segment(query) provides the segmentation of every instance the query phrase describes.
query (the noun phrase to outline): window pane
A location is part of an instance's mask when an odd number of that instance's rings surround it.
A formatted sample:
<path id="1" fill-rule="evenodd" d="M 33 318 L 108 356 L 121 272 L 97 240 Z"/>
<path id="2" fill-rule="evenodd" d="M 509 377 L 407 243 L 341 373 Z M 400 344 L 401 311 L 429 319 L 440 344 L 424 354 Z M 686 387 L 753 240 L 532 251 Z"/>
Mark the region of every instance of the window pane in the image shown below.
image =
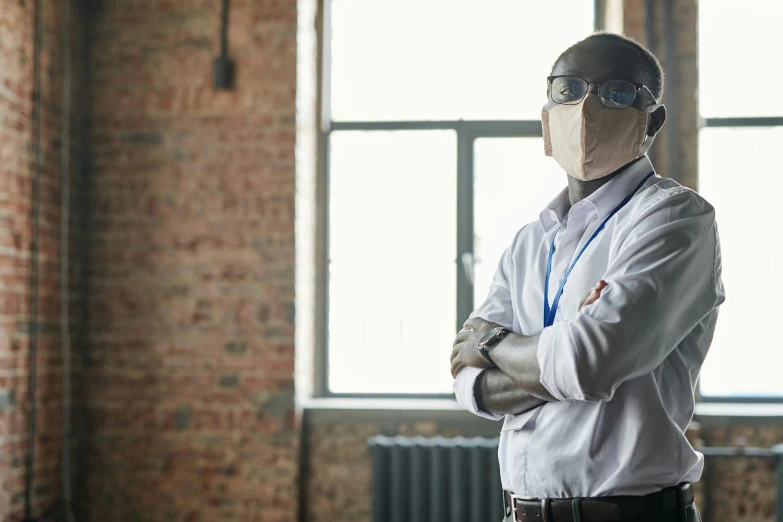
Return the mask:
<path id="1" fill-rule="evenodd" d="M 542 1 L 498 0 L 332 0 L 332 116 L 334 120 L 509 119 L 538 119 L 546 97 L 546 79 L 557 56 L 569 46 L 593 31 L 593 2 L 584 0 L 562 0 L 554 4 Z"/>
<path id="2" fill-rule="evenodd" d="M 705 117 L 724 117 L 783 116 L 783 70 L 774 64 L 779 62 L 773 56 L 779 47 L 780 22 L 783 18 L 783 3 L 779 0 L 750 0 L 739 2 L 732 0 L 710 0 L 706 2 L 699 2 L 699 55 L 700 114 Z"/>
<path id="3" fill-rule="evenodd" d="M 336 132 L 331 135 L 330 205 L 329 378 L 331 391 L 346 393 L 451 393 L 452 387 L 448 358 L 456 331 L 456 134 L 452 131 L 406 131 L 402 132 Z"/>
<path id="4" fill-rule="evenodd" d="M 727 295 L 726 302 L 721 306 L 714 340 L 701 374 L 701 390 L 704 395 L 729 395 L 737 394 L 766 395 L 783 394 L 781 371 L 783 367 L 783 350 L 778 325 L 780 318 L 778 301 L 783 289 L 783 272 L 778 268 L 783 255 L 783 236 L 777 223 L 779 205 L 777 191 L 768 189 L 778 184 L 781 175 L 777 166 L 783 127 L 766 128 L 706 128 L 700 131 L 700 193 L 715 206 L 722 247 L 723 278 Z"/>
<path id="5" fill-rule="evenodd" d="M 517 231 L 528 223 L 538 220 L 540 212 L 567 185 L 567 175 L 552 158 L 544 156 L 543 138 L 515 138 L 489 139 L 475 140 L 474 213 L 474 251 L 477 259 L 475 272 L 474 301 L 477 307 L 485 299 L 493 276 L 502 253 L 511 243 Z"/>

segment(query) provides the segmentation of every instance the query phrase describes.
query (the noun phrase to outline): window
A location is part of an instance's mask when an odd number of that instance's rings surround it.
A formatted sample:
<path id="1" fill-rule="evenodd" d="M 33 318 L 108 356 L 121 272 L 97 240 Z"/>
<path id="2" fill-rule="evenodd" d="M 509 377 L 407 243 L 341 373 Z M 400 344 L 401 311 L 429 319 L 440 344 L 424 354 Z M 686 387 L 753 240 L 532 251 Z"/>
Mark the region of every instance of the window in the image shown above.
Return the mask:
<path id="1" fill-rule="evenodd" d="M 769 64 L 767 50 L 776 48 L 778 23 L 783 16 L 783 4 L 778 0 L 750 0 L 741 4 L 727 0 L 712 0 L 699 4 L 699 30 L 700 112 L 705 122 L 699 133 L 699 188 L 704 197 L 715 206 L 722 247 L 723 277 L 728 297 L 721 309 L 713 343 L 701 375 L 701 392 L 706 400 L 745 399 L 783 399 L 783 347 L 778 330 L 777 297 L 783 289 L 783 275 L 778 267 L 783 252 L 777 218 L 778 194 L 772 188 L 780 181 L 779 153 L 783 137 L 783 101 L 776 91 L 783 82 L 783 72 Z"/>
<path id="2" fill-rule="evenodd" d="M 324 308 L 324 395 L 450 395 L 452 386 L 447 357 L 455 334 L 474 307 L 485 296 L 498 259 L 518 229 L 532 220 L 565 184 L 553 161 L 544 157 L 539 115 L 546 96 L 546 78 L 558 53 L 593 31 L 594 5 L 583 0 L 563 0 L 557 9 L 570 15 L 558 21 L 558 31 L 547 31 L 552 9 L 548 2 L 449 0 L 325 0 L 323 83 L 325 173 L 329 185 L 321 200 L 328 212 L 324 242 L 326 283 L 321 304 Z"/>

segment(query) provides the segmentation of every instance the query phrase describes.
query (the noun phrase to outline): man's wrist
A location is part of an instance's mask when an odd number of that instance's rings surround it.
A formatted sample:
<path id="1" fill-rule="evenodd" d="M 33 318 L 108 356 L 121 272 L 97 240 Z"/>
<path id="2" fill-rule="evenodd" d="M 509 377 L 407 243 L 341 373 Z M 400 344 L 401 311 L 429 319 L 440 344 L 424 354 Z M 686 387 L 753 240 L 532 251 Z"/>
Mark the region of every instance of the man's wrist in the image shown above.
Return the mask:
<path id="1" fill-rule="evenodd" d="M 481 356 L 493 366 L 497 366 L 491 355 L 491 351 L 502 342 L 512 331 L 502 326 L 497 326 L 488 332 L 479 342 L 477 347 Z"/>
<path id="2" fill-rule="evenodd" d="M 531 350 L 535 352 L 535 348 L 531 347 L 537 336 L 528 336 L 510 332 L 507 336 L 496 345 L 492 355 L 495 362 L 501 367 L 510 362 L 517 362 L 522 353 L 527 353 Z"/>
<path id="3" fill-rule="evenodd" d="M 478 402 L 480 396 L 481 384 L 482 379 L 484 379 L 487 371 L 481 371 L 476 377 L 474 381 L 473 387 L 473 391 L 474 397 Z"/>
<path id="4" fill-rule="evenodd" d="M 503 341 L 498 344 L 493 354 L 494 359 L 499 369 L 513 380 L 523 389 L 532 395 L 546 401 L 554 401 L 558 400 L 540 383 L 540 369 L 537 357 L 537 348 L 541 334 L 530 336 L 521 335 L 511 333 Z"/>
<path id="5" fill-rule="evenodd" d="M 513 349 L 513 347 L 522 344 L 527 337 L 523 335 L 518 334 L 510 330 L 507 335 L 497 343 L 494 347 L 494 351 L 495 353 Z"/>
<path id="6" fill-rule="evenodd" d="M 478 374 L 478 375 L 475 379 L 473 389 L 473 394 L 474 400 L 479 411 L 487 412 L 488 410 L 484 402 L 484 390 L 485 380 L 487 377 L 487 371 L 485 370 Z"/>

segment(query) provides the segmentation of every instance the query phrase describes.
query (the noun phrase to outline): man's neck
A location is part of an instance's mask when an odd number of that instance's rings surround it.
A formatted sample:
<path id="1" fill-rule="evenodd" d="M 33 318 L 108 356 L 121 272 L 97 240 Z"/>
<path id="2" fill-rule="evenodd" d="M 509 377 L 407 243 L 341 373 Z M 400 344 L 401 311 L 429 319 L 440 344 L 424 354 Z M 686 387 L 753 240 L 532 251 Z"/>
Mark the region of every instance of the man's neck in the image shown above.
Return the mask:
<path id="1" fill-rule="evenodd" d="M 628 167 L 645 156 L 641 156 L 624 165 L 607 175 L 593 180 L 585 181 L 580 180 L 568 175 L 568 188 L 569 198 L 571 206 L 588 197 L 616 176 L 622 172 Z"/>
<path id="2" fill-rule="evenodd" d="M 588 197 L 608 182 L 620 172 L 616 171 L 613 173 L 594 180 L 586 181 L 579 180 L 569 175 L 568 178 L 568 188 L 569 198 L 571 206 Z"/>

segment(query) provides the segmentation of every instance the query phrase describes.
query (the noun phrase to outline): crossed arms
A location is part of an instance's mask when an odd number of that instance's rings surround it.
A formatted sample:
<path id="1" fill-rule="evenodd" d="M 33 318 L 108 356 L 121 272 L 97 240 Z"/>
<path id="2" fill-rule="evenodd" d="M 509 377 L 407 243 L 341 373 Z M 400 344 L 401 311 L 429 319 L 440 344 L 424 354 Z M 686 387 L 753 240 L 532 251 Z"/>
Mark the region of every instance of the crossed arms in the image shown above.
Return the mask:
<path id="1" fill-rule="evenodd" d="M 455 339 L 451 356 L 451 369 L 458 401 L 472 413 L 498 420 L 504 413 L 521 413 L 549 401 L 609 401 L 622 383 L 653 371 L 701 321 L 725 299 L 721 278 L 720 249 L 712 207 L 690 190 L 678 188 L 660 192 L 658 197 L 636 215 L 629 225 L 623 225 L 624 237 L 605 272 L 605 283 L 600 283 L 587 295 L 575 317 L 557 322 L 532 337 L 511 333 L 489 352 L 497 366 L 493 368 L 478 352 L 477 343 L 488 330 L 498 325 L 510 328 L 514 322 L 510 278 L 515 272 L 513 260 L 514 242 L 504 254 L 494 278 L 487 301 L 475 311 Z"/>
<path id="2" fill-rule="evenodd" d="M 480 354 L 477 349 L 478 342 L 484 335 L 499 324 L 490 322 L 475 316 L 466 322 L 463 329 L 455 339 L 451 356 L 452 376 L 464 381 L 462 385 L 471 388 L 475 401 L 477 410 L 486 414 L 519 414 L 539 406 L 545 402 L 558 400 L 541 384 L 539 366 L 536 353 L 540 335 L 526 336 L 510 333 L 492 350 L 492 358 L 497 366 L 493 367 Z M 601 280 L 589 293 L 580 305 L 580 309 L 596 301 L 607 282 Z M 485 370 L 480 373 L 468 369 L 461 378 L 459 371 L 466 366 Z M 471 377 L 476 380 L 470 385 Z"/>

